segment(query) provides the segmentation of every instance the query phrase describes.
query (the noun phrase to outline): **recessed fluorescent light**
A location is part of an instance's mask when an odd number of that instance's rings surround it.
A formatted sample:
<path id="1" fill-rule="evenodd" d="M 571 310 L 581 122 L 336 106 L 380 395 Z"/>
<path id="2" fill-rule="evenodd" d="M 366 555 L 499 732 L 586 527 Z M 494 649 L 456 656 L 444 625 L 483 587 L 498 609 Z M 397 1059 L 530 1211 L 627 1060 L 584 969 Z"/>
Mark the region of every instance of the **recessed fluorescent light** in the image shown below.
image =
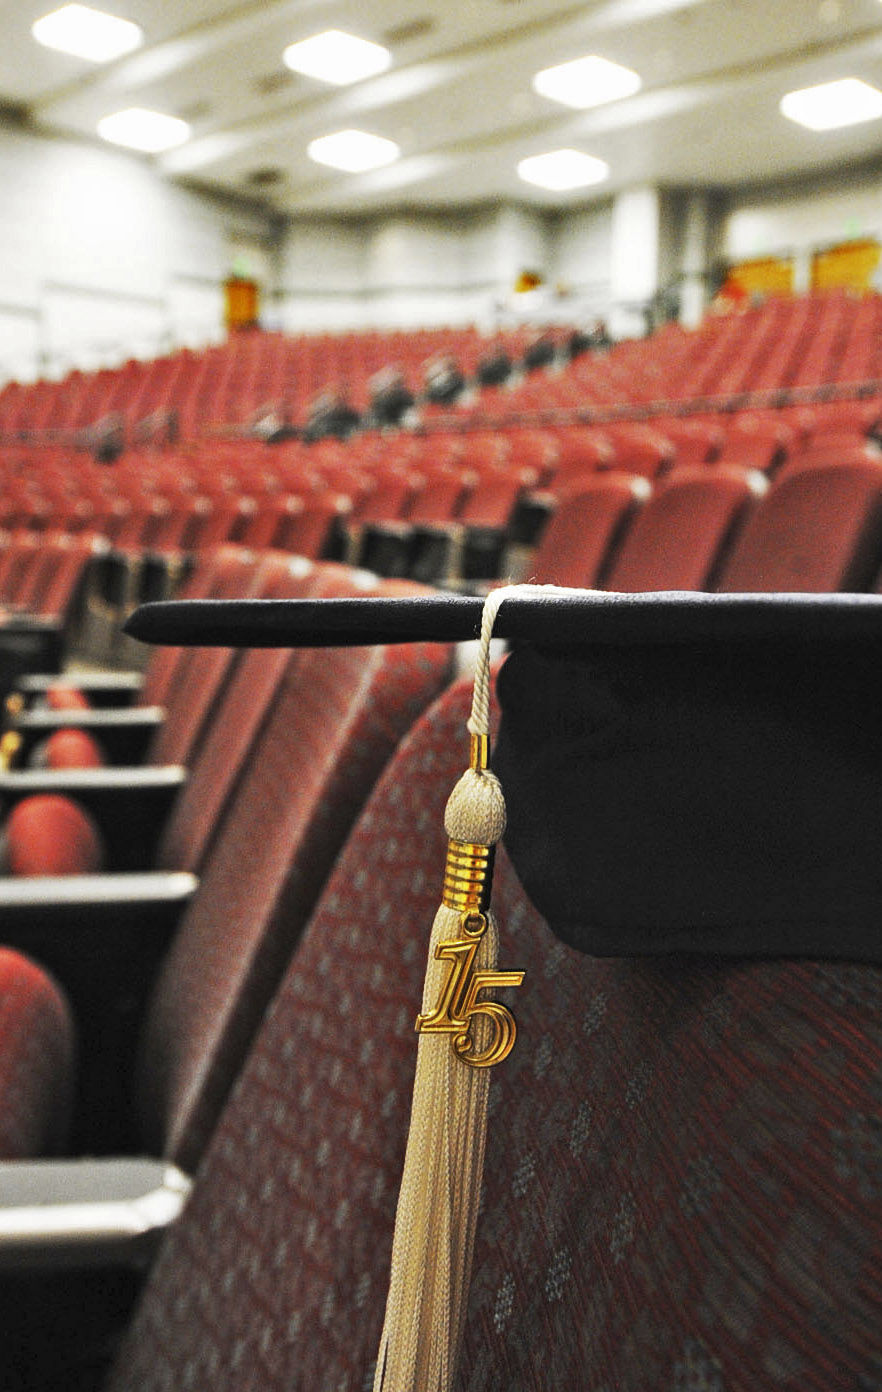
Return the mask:
<path id="1" fill-rule="evenodd" d="M 882 92 L 860 79 L 844 78 L 788 93 L 779 101 L 782 114 L 795 122 L 815 131 L 824 131 L 857 124 L 882 117 Z"/>
<path id="2" fill-rule="evenodd" d="M 161 113 L 141 108 L 129 108 L 104 117 L 98 124 L 98 132 L 105 140 L 147 153 L 158 153 L 183 144 L 190 136 L 191 128 L 184 120 Z"/>
<path id="3" fill-rule="evenodd" d="M 139 47 L 143 41 L 143 32 L 136 23 L 72 2 L 38 19 L 31 27 L 32 36 L 44 46 L 98 63 L 112 60 Z"/>
<path id="4" fill-rule="evenodd" d="M 518 174 L 525 181 L 553 191 L 562 191 L 602 182 L 609 175 L 609 165 L 604 161 L 571 148 L 563 148 L 555 151 L 521 160 L 517 167 Z"/>
<path id="5" fill-rule="evenodd" d="M 586 109 L 634 94 L 641 88 L 641 79 L 636 72 L 598 56 L 592 55 L 572 60 L 538 72 L 533 79 L 534 90 L 551 99 L 576 109 Z"/>
<path id="6" fill-rule="evenodd" d="M 400 149 L 396 143 L 388 139 L 353 129 L 348 129 L 311 141 L 307 148 L 308 157 L 319 163 L 348 172 L 362 172 L 387 165 L 395 161 L 400 156 Z"/>
<path id="7" fill-rule="evenodd" d="M 380 45 L 337 30 L 329 30 L 291 45 L 284 50 L 283 60 L 290 69 L 335 85 L 347 85 L 388 70 L 392 60 L 390 52 Z"/>

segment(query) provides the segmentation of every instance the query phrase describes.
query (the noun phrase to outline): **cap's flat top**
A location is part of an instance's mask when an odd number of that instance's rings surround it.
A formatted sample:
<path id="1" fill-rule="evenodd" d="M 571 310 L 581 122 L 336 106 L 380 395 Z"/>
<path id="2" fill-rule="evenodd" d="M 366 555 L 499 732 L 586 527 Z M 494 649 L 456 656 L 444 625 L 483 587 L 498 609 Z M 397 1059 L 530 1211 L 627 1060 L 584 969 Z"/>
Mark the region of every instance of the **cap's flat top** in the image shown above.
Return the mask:
<path id="1" fill-rule="evenodd" d="M 524 639 L 549 647 L 579 644 L 659 644 L 768 639 L 825 641 L 882 639 L 882 595 L 848 594 L 710 594 L 686 592 L 619 593 L 555 589 L 545 593 L 538 589 L 505 598 L 493 629 L 499 638 Z M 351 646 L 422 641 L 461 641 L 478 636 L 483 605 L 482 598 L 441 594 L 414 598 L 361 597 L 340 599 L 171 601 L 144 605 L 131 614 L 125 632 L 145 642 L 187 645 L 265 647 Z"/>

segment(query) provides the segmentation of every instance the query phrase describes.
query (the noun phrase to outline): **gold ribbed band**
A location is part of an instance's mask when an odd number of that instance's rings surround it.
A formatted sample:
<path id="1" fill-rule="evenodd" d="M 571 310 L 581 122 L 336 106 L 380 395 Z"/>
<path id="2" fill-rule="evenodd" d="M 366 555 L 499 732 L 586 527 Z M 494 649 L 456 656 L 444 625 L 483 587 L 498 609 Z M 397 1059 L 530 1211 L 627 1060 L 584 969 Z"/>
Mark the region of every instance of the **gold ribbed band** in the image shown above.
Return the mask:
<path id="1" fill-rule="evenodd" d="M 483 771 L 487 769 L 489 760 L 489 734 L 470 734 L 470 766 L 472 770 Z"/>
<path id="2" fill-rule="evenodd" d="M 442 896 L 442 904 L 461 913 L 468 911 L 484 911 L 489 899 L 494 853 L 494 848 L 475 843 L 466 843 L 449 840 Z"/>

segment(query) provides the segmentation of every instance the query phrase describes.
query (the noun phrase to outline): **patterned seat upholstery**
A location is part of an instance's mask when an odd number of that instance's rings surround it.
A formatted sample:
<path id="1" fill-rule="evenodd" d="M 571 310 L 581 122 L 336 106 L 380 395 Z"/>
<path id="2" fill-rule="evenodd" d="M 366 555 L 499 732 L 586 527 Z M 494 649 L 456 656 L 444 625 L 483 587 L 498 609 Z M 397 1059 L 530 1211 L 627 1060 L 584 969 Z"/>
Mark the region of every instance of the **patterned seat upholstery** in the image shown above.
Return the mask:
<path id="1" fill-rule="evenodd" d="M 193 599 L 226 597 L 235 597 L 235 587 L 242 594 L 254 561 L 253 555 L 241 548 L 229 546 L 216 546 L 198 554 L 192 572 L 180 589 L 178 597 Z M 139 703 L 146 705 L 166 705 L 183 665 L 187 663 L 192 655 L 192 650 L 164 645 L 153 652 L 146 669 Z"/>
<path id="2" fill-rule="evenodd" d="M 450 650 L 445 644 L 421 644 L 414 647 L 305 651 L 265 650 L 247 656 L 272 661 L 276 677 L 247 758 L 240 761 L 227 806 L 213 820 L 218 826 L 204 863 L 199 891 L 183 920 L 164 965 L 149 1011 L 143 1039 L 138 1094 L 143 1133 L 150 1147 L 194 1169 L 252 1037 L 349 830 L 394 747 L 442 686 L 449 670 Z M 357 588 L 341 567 L 321 567 L 315 590 L 324 597 L 351 596 Z M 232 738 L 217 743 L 218 764 L 235 759 Z M 390 581 L 380 592 L 420 594 L 420 587 Z M 175 819 L 185 831 L 190 818 L 187 806 Z"/>
<path id="3" fill-rule="evenodd" d="M 280 686 L 284 681 L 294 692 L 300 668 L 310 663 L 305 654 L 279 649 L 234 650 L 204 649 L 200 652 L 224 651 L 235 659 L 220 698 L 214 693 L 215 714 L 209 720 L 185 787 L 177 798 L 159 845 L 158 860 L 161 868 L 199 872 L 207 858 L 225 806 L 277 700 Z M 272 599 L 343 598 L 364 593 L 358 573 L 333 563 L 318 563 L 292 575 L 286 560 L 284 572 L 275 575 L 259 597 Z"/>
<path id="4" fill-rule="evenodd" d="M 198 753 L 200 745 L 240 655 L 229 649 L 209 647 L 187 649 L 179 658 L 174 680 L 166 696 L 166 717 L 151 743 L 148 759 L 153 764 L 192 764 Z M 289 575 L 290 558 L 277 553 L 235 553 L 228 550 L 226 560 L 208 597 L 220 599 L 270 597 Z"/>
<path id="5" fill-rule="evenodd" d="M 882 974 L 876 969 L 810 963 L 598 960 L 579 955 L 553 938 L 523 897 L 504 855 L 499 855 L 495 900 L 502 926 L 501 962 L 528 972 L 515 1001 L 519 1043 L 492 1080 L 485 1188 L 457 1392 L 751 1392 L 848 1392 L 879 1386 L 882 1371 L 880 1199 L 882 1195 Z M 110 1381 L 112 1392 L 204 1388 L 297 1392 L 362 1392 L 369 1390 L 384 1308 L 392 1228 L 406 1132 L 415 1052 L 414 1019 L 444 858 L 443 803 L 462 766 L 468 691 L 458 685 L 421 721 L 388 767 L 337 865 L 209 1147 L 189 1207 L 163 1248 Z"/>
<path id="6" fill-rule="evenodd" d="M 55 984 L 42 969 L 17 952 L 0 947 L 0 1160 L 24 1159 L 59 1149 L 64 1141 L 70 1114 L 73 1074 L 73 1029 L 68 1005 Z"/>

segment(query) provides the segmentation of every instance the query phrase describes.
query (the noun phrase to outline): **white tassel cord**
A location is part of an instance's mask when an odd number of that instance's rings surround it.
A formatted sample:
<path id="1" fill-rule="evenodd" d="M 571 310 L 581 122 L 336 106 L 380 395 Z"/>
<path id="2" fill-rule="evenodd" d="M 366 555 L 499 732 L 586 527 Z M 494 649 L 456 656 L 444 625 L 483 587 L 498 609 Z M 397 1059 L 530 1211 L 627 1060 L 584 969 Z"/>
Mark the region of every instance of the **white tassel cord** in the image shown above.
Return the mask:
<path id="1" fill-rule="evenodd" d="M 489 1069 L 471 1067 L 455 1055 L 449 1034 L 420 1033 L 410 1127 L 395 1226 L 389 1291 L 373 1392 L 450 1392 L 455 1374 L 467 1299 L 485 1148 Z M 506 809 L 498 782 L 491 772 L 469 769 L 455 787 L 446 808 L 445 825 L 450 840 L 492 845 L 503 835 Z M 489 727 L 489 644 L 498 607 L 511 592 L 528 587 L 506 587 L 492 592 L 485 604 L 469 729 L 472 735 L 487 735 Z M 437 911 L 432 930 L 422 1004 L 424 1015 L 434 1008 L 451 969 L 449 961 L 435 958 L 437 944 L 461 937 L 461 912 L 443 905 Z M 491 916 L 480 943 L 474 968 L 495 969 L 499 939 Z M 478 1019 L 472 1025 L 476 1048 L 486 1047 L 490 1023 Z"/>

